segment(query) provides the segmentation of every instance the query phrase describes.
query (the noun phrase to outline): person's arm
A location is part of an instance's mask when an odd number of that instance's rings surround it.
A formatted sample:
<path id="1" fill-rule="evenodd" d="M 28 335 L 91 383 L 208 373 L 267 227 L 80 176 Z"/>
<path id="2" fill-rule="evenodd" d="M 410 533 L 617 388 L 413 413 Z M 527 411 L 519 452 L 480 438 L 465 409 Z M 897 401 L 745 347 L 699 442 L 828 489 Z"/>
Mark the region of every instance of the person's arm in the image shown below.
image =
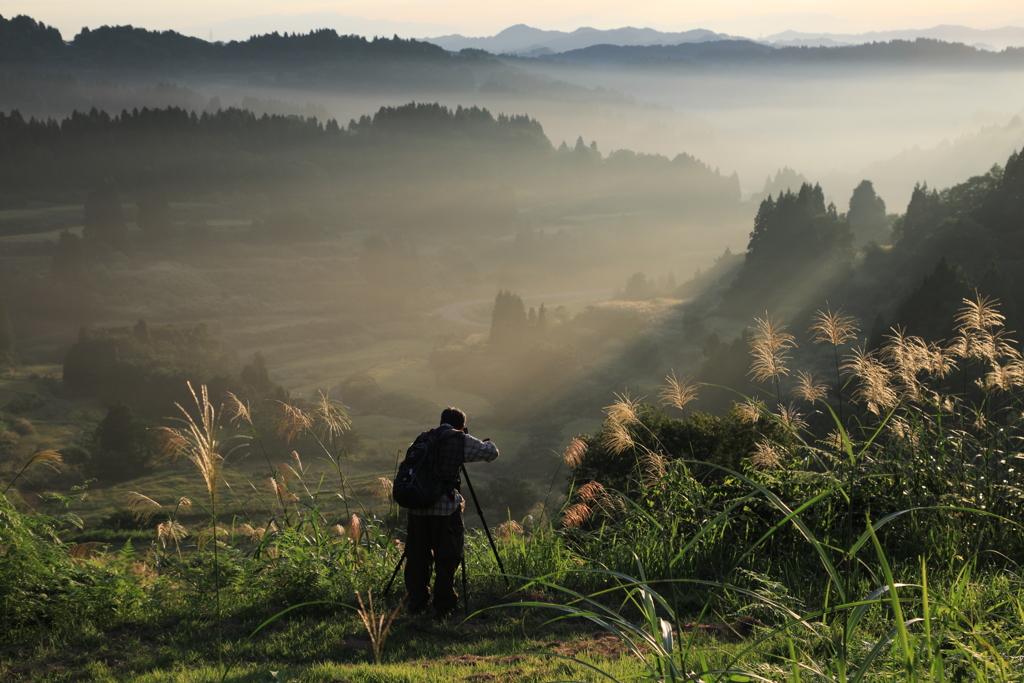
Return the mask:
<path id="1" fill-rule="evenodd" d="M 465 462 L 484 461 L 491 462 L 499 456 L 499 451 L 495 444 L 489 441 L 482 441 L 471 435 L 465 434 Z"/>

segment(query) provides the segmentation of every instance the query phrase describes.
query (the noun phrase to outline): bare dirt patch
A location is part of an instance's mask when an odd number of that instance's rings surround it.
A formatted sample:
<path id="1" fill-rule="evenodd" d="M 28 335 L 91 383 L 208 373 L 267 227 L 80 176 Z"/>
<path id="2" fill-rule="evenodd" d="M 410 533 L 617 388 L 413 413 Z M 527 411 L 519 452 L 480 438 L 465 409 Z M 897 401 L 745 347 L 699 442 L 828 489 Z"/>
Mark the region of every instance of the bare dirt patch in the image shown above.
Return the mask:
<path id="1" fill-rule="evenodd" d="M 628 647 L 616 636 L 610 632 L 601 631 L 593 633 L 586 639 L 577 639 L 561 641 L 551 641 L 543 646 L 549 648 L 556 654 L 567 657 L 576 658 L 584 654 L 592 656 L 613 659 L 620 657 L 628 652 Z"/>

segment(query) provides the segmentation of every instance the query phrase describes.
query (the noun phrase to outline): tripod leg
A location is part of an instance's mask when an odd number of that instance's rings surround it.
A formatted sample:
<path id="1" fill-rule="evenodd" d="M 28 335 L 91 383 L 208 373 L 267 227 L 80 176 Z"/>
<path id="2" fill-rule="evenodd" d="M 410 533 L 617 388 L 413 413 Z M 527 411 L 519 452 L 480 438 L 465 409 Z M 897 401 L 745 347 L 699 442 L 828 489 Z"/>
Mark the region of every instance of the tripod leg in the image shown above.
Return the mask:
<path id="1" fill-rule="evenodd" d="M 393 583 L 397 575 L 400 570 L 402 565 L 406 558 L 405 552 L 403 549 L 403 553 L 398 562 L 388 583 L 383 592 L 383 597 L 387 598 Z"/>
<path id="2" fill-rule="evenodd" d="M 485 519 L 480 505 L 467 471 L 463 464 L 461 471 L 470 492 L 493 553 L 505 582 L 506 588 L 510 588 L 509 579 L 502 562 L 495 543 Z"/>

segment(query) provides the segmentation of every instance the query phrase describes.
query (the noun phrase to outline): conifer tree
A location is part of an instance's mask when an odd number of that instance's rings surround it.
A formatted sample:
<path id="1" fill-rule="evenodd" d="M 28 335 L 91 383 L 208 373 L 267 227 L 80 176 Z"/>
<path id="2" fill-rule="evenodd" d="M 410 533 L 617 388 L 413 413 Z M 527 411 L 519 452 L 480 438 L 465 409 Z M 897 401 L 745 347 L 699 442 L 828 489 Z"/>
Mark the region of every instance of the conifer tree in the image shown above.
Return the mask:
<path id="1" fill-rule="evenodd" d="M 909 334 L 931 340 L 949 338 L 953 335 L 953 322 L 965 299 L 973 296 L 973 290 L 960 266 L 951 266 L 945 257 L 941 257 L 935 268 L 907 298 L 899 308 L 897 322 Z"/>
<path id="2" fill-rule="evenodd" d="M 849 210 L 847 217 L 857 245 L 862 245 L 872 241 L 881 244 L 888 244 L 891 240 L 884 199 L 876 195 L 871 181 L 863 180 L 854 190 L 849 203 Z"/>
<path id="3" fill-rule="evenodd" d="M 490 340 L 493 345 L 500 346 L 506 346 L 514 344 L 522 340 L 525 331 L 528 327 L 528 319 L 526 310 L 521 297 L 509 291 L 501 290 L 496 297 L 494 310 L 492 316 L 490 335 Z"/>
<path id="4" fill-rule="evenodd" d="M 106 480 L 128 480 L 144 474 L 148 468 L 154 451 L 154 438 L 144 424 L 136 420 L 130 408 L 123 402 L 117 401 L 108 408 L 107 414 L 97 427 L 93 437 L 90 462 L 90 474 Z"/>

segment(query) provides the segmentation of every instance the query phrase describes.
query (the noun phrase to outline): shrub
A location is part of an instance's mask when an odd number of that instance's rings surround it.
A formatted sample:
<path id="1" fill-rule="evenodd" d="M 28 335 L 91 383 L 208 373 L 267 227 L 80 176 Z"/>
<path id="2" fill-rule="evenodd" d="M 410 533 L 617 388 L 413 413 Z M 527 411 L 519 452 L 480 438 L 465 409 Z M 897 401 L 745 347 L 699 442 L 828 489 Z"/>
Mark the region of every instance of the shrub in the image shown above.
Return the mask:
<path id="1" fill-rule="evenodd" d="M 11 430 L 20 436 L 27 436 L 34 435 L 36 432 L 34 425 L 29 420 L 22 418 L 9 418 L 7 422 Z"/>

